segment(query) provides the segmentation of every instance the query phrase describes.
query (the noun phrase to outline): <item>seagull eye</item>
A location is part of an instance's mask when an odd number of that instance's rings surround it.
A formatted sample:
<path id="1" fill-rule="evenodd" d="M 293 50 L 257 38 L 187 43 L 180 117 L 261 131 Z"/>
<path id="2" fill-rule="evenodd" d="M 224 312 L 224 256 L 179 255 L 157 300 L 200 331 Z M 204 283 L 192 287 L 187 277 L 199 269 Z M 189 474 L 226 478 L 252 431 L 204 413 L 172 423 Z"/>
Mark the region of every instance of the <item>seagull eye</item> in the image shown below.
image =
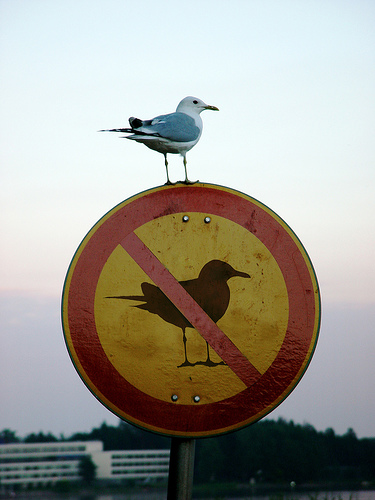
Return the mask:
<path id="1" fill-rule="evenodd" d="M 198 104 L 198 101 L 197 100 L 193 100 L 194 105 L 195 104 Z"/>

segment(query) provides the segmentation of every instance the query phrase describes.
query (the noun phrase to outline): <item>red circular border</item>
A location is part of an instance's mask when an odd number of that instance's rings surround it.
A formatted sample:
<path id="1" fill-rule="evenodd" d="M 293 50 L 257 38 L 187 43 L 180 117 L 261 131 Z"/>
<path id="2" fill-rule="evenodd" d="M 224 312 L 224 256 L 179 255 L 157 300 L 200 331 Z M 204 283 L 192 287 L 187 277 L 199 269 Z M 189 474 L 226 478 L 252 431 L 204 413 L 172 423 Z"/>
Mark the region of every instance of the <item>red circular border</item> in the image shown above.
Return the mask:
<path id="1" fill-rule="evenodd" d="M 113 406 L 112 411 L 126 414 L 124 418 L 147 429 L 170 435 L 213 435 L 240 427 L 243 421 L 256 420 L 273 409 L 277 400 L 289 389 L 283 400 L 300 380 L 295 380 L 302 367 L 306 368 L 312 354 L 306 360 L 315 332 L 316 317 L 315 292 L 317 284 L 313 282 L 304 257 L 292 237 L 274 216 L 252 201 L 222 188 L 196 185 L 166 188 L 157 188 L 117 206 L 97 223 L 79 248 L 83 250 L 67 274 L 71 276 L 69 290 L 64 290 L 64 295 L 67 299 L 67 317 L 63 319 L 69 328 L 72 344 L 84 372 L 91 383 Z M 286 284 L 289 301 L 289 320 L 284 341 L 273 363 L 256 383 L 231 398 L 205 405 L 179 405 L 158 400 L 137 389 L 124 379 L 111 364 L 102 348 L 95 326 L 94 301 L 97 284 L 102 268 L 113 251 L 126 235 L 153 219 L 169 214 L 199 212 L 220 216 L 239 224 L 256 236 L 268 249 L 278 263 Z"/>

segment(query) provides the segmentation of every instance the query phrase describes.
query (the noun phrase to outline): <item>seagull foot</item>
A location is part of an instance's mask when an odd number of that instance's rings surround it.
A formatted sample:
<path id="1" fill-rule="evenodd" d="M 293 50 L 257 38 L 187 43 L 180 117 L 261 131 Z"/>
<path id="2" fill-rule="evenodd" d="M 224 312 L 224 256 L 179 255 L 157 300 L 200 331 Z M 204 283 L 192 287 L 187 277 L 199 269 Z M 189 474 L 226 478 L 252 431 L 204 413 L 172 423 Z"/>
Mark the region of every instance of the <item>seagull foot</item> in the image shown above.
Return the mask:
<path id="1" fill-rule="evenodd" d="M 188 185 L 192 185 L 199 182 L 199 180 L 193 181 L 189 181 L 191 180 L 187 179 L 183 181 L 178 181 L 181 183 Z"/>
<path id="2" fill-rule="evenodd" d="M 169 180 L 163 185 L 174 185 L 177 183 L 174 183 Z"/>

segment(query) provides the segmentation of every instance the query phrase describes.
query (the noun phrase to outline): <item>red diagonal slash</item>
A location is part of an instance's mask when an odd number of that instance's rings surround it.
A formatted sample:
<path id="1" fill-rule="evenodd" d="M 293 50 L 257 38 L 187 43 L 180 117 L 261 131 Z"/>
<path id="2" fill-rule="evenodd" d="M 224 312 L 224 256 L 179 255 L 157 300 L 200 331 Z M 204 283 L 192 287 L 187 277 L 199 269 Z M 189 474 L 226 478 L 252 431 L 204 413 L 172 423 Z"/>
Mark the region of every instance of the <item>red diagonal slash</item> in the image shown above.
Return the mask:
<path id="1" fill-rule="evenodd" d="M 215 351 L 248 388 L 260 378 L 261 374 L 250 362 L 244 355 L 220 329 L 215 323 L 186 291 L 173 276 L 133 231 L 121 241 L 121 245 L 141 268 L 164 293 Z"/>

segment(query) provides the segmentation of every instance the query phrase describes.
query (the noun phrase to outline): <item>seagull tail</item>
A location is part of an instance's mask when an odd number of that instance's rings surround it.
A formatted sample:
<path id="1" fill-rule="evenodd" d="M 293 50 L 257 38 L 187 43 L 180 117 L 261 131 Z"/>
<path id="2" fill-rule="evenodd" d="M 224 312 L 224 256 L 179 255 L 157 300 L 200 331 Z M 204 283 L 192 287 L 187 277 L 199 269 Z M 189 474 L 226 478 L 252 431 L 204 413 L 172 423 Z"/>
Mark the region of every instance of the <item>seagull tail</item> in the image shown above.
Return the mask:
<path id="1" fill-rule="evenodd" d="M 147 136 L 148 138 L 153 137 L 160 137 L 160 135 L 158 134 L 154 134 L 141 131 L 136 129 L 128 128 L 120 128 L 116 129 L 109 129 L 99 130 L 99 132 L 110 132 L 127 133 L 134 134 L 130 136 L 123 136 L 123 138 L 138 140 L 136 139 L 140 137 L 145 137 Z"/>
<path id="2" fill-rule="evenodd" d="M 99 132 L 112 132 L 129 133 L 134 133 L 135 131 L 130 128 L 118 128 L 116 129 L 109 129 L 99 130 Z"/>

